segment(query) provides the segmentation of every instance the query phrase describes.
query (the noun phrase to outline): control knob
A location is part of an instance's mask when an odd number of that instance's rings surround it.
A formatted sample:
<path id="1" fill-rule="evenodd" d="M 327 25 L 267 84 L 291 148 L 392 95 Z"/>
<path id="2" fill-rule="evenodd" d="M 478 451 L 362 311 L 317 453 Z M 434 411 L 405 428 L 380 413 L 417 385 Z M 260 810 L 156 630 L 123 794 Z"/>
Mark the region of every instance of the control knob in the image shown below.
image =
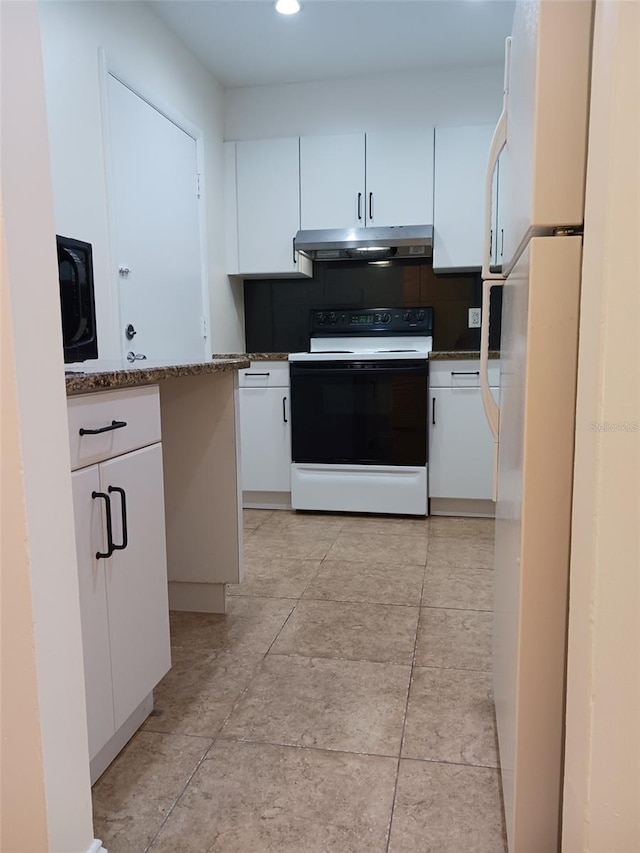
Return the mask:
<path id="1" fill-rule="evenodd" d="M 417 313 L 417 319 L 420 323 L 421 322 L 425 319 L 425 314 L 424 310 L 419 310 Z"/>
<path id="2" fill-rule="evenodd" d="M 334 325 L 337 321 L 337 314 L 334 312 L 330 312 L 328 315 L 328 321 Z"/>
<path id="3" fill-rule="evenodd" d="M 382 318 L 382 322 L 386 324 L 391 322 L 391 314 L 387 312 L 383 314 Z"/>

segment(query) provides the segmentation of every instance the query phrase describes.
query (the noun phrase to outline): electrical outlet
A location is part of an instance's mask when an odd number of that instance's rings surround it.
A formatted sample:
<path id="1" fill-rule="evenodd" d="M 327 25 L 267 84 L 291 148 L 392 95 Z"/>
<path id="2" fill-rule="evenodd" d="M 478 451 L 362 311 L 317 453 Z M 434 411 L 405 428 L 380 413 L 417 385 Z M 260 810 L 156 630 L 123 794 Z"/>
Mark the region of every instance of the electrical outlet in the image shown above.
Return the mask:
<path id="1" fill-rule="evenodd" d="M 481 325 L 481 308 L 468 308 L 468 328 L 479 328 Z"/>

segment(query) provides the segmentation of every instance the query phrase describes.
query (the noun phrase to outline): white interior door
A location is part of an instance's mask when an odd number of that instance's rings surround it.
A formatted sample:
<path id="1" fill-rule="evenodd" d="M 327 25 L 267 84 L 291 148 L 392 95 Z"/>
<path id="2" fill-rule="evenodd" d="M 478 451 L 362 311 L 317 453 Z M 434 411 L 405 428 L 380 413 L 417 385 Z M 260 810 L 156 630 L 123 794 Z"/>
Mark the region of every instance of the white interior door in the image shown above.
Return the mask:
<path id="1" fill-rule="evenodd" d="M 196 147 L 196 140 L 109 73 L 108 95 L 111 196 L 111 219 L 114 231 L 114 278 L 119 281 L 120 316 L 123 353 L 134 352 L 153 362 L 172 363 L 205 359 L 204 317 Z M 137 334 L 130 340 L 126 338 L 125 329 L 131 323 Z"/>

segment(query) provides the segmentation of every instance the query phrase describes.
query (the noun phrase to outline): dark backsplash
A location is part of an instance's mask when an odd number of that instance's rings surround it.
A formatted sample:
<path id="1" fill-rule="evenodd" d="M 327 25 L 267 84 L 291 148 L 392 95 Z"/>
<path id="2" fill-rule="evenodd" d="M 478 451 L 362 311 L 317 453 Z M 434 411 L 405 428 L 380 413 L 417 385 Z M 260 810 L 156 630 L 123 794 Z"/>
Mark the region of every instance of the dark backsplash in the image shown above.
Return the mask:
<path id="1" fill-rule="evenodd" d="M 388 267 L 350 261 L 348 262 L 314 263 L 313 279 L 244 280 L 246 352 L 284 352 L 307 351 L 309 347 L 309 318 L 311 309 L 433 306 L 434 312 L 434 350 L 480 350 L 480 329 L 468 329 L 468 308 L 482 306 L 482 282 L 479 274 L 435 275 L 430 263 L 411 261 L 395 262 Z M 491 302 L 490 349 L 500 349 L 501 288 L 493 288 Z"/>

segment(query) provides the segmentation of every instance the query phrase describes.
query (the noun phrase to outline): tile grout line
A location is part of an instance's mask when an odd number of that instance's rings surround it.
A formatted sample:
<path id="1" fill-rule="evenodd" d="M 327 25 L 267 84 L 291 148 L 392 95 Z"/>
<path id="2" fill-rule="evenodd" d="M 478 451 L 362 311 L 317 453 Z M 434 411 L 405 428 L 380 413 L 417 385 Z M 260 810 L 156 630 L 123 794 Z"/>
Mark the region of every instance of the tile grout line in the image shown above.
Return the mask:
<path id="1" fill-rule="evenodd" d="M 400 770 L 406 725 L 408 713 L 409 700 L 411 689 L 417 649 L 417 642 L 420 623 L 420 608 L 418 608 L 418 618 L 415 631 L 413 654 L 410 669 L 406 700 L 401 733 L 400 744 L 397 761 L 396 776 L 392 800 L 385 853 L 389 853 L 394 815 L 395 811 Z M 425 568 L 420 599 L 422 601 L 426 579 L 428 550 L 425 559 Z"/>

